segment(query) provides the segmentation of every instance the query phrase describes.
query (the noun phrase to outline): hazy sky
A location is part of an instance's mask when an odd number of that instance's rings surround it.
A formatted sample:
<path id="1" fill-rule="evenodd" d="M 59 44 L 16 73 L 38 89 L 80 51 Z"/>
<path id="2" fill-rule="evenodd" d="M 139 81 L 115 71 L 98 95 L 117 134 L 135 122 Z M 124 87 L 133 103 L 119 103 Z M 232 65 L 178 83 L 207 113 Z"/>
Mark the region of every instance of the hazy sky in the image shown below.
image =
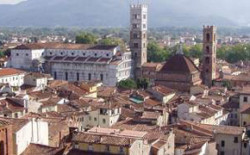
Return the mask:
<path id="1" fill-rule="evenodd" d="M 0 4 L 15 4 L 20 2 L 24 0 L 0 0 Z"/>

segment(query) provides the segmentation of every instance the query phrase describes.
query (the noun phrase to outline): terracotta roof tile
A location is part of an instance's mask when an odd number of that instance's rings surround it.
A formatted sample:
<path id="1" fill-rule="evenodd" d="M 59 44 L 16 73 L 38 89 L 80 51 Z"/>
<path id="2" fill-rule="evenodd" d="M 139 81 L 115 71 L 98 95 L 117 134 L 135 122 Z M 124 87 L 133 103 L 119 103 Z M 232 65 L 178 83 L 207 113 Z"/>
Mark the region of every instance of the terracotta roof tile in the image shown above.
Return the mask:
<path id="1" fill-rule="evenodd" d="M 24 71 L 12 68 L 2 68 L 4 69 L 0 69 L 0 76 L 7 76 L 11 75 L 24 74 L 25 72 Z"/>
<path id="2" fill-rule="evenodd" d="M 187 124 L 198 130 L 203 130 L 209 133 L 210 132 L 212 134 L 223 134 L 236 135 L 240 135 L 244 133 L 245 132 L 245 128 L 241 127 L 230 126 L 216 125 L 212 125 L 196 123 L 194 122 L 181 120 L 181 123 L 186 124 Z"/>
<path id="3" fill-rule="evenodd" d="M 189 73 L 198 72 L 199 70 L 195 65 L 189 58 L 185 56 L 180 54 L 175 54 L 177 55 L 172 56 L 166 63 L 162 68 L 160 72 L 169 73 Z"/>
<path id="4" fill-rule="evenodd" d="M 21 155 L 33 155 L 38 154 L 47 155 L 51 155 L 62 154 L 63 153 L 63 149 L 61 148 L 56 148 L 48 146 L 37 144 L 30 144 Z"/>

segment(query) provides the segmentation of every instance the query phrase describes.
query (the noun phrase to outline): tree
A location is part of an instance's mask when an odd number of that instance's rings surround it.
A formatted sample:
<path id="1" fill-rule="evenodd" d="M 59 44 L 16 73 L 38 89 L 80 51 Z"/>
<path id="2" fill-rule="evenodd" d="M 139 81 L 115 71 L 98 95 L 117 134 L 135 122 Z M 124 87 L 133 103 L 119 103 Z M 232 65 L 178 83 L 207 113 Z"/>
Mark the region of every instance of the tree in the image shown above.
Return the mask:
<path id="1" fill-rule="evenodd" d="M 201 59 L 203 55 L 202 44 L 197 44 L 195 45 L 190 47 L 188 51 L 189 55 L 188 56 L 195 58 L 200 58 Z"/>
<path id="2" fill-rule="evenodd" d="M 140 89 L 140 88 L 147 89 L 149 85 L 149 80 L 145 78 L 140 78 L 142 79 L 137 79 L 137 88 Z"/>
<path id="3" fill-rule="evenodd" d="M 137 87 L 137 85 L 135 81 L 131 79 L 126 79 L 128 80 L 123 80 L 118 83 L 118 87 L 124 89 L 136 89 Z"/>
<path id="4" fill-rule="evenodd" d="M 230 81 L 223 81 L 222 86 L 225 87 L 230 90 L 232 89 L 232 85 Z"/>
<path id="5" fill-rule="evenodd" d="M 76 36 L 76 43 L 89 44 L 93 44 L 97 43 L 97 37 L 94 35 L 90 33 L 82 33 Z"/>
<path id="6" fill-rule="evenodd" d="M 99 44 L 104 45 L 119 45 L 123 52 L 124 50 L 125 52 L 126 45 L 125 47 L 125 43 L 122 39 L 118 38 L 103 38 L 105 39 L 101 39 L 99 42 Z"/>
<path id="7" fill-rule="evenodd" d="M 0 58 L 4 57 L 5 55 L 6 54 L 2 51 L 0 51 Z"/>
<path id="8" fill-rule="evenodd" d="M 151 62 L 162 62 L 167 60 L 165 59 L 168 59 L 171 53 L 168 49 L 161 48 L 158 44 L 154 42 L 150 42 L 148 45 L 148 61 Z"/>
<path id="9" fill-rule="evenodd" d="M 8 50 L 4 51 L 4 55 L 10 57 L 11 55 L 11 49 L 6 49 Z"/>

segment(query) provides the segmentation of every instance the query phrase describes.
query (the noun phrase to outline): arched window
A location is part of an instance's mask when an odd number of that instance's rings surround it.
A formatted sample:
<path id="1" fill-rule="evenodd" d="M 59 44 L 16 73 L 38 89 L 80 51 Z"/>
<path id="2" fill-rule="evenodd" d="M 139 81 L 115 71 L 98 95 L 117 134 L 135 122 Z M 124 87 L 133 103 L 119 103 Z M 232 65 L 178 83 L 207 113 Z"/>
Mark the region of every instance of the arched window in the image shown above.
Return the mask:
<path id="1" fill-rule="evenodd" d="M 207 57 L 205 59 L 206 64 L 209 64 L 210 63 L 210 59 L 211 58 Z"/>
<path id="2" fill-rule="evenodd" d="M 78 73 L 76 74 L 77 78 L 77 81 L 81 80 L 80 79 L 80 74 Z"/>
<path id="3" fill-rule="evenodd" d="M 206 46 L 206 52 L 209 53 L 210 51 L 210 50 L 209 46 Z"/>
<path id="4" fill-rule="evenodd" d="M 207 42 L 210 42 L 210 34 L 208 33 L 207 32 L 206 37 Z"/>
<path id="5" fill-rule="evenodd" d="M 54 72 L 54 79 L 57 79 L 57 72 Z"/>
<path id="6" fill-rule="evenodd" d="M 68 72 L 65 72 L 65 79 L 67 82 L 68 78 Z"/>
<path id="7" fill-rule="evenodd" d="M 88 79 L 90 82 L 91 78 L 91 73 L 89 73 L 88 75 Z"/>
<path id="8" fill-rule="evenodd" d="M 103 81 L 103 74 L 100 74 L 100 80 Z"/>

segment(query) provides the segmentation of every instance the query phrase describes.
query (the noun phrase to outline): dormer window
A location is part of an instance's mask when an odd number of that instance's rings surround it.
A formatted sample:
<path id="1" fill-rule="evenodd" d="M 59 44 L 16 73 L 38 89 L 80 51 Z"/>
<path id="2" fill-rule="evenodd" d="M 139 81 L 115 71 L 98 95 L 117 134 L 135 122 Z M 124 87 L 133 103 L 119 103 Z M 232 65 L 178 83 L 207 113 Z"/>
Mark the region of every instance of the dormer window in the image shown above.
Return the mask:
<path id="1" fill-rule="evenodd" d="M 50 55 L 52 55 L 52 52 L 50 52 Z"/>
<path id="2" fill-rule="evenodd" d="M 63 52 L 61 52 L 61 55 L 63 55 Z"/>
<path id="3" fill-rule="evenodd" d="M 16 56 L 19 56 L 19 53 L 16 53 Z"/>
<path id="4" fill-rule="evenodd" d="M 87 53 L 83 53 L 83 56 L 87 55 L 85 54 Z"/>
<path id="5" fill-rule="evenodd" d="M 74 53 L 71 53 L 71 55 L 74 55 Z"/>
<path id="6" fill-rule="evenodd" d="M 95 53 L 95 56 L 97 56 L 97 53 Z"/>
<path id="7" fill-rule="evenodd" d="M 106 54 L 107 57 L 109 57 L 109 54 Z"/>

